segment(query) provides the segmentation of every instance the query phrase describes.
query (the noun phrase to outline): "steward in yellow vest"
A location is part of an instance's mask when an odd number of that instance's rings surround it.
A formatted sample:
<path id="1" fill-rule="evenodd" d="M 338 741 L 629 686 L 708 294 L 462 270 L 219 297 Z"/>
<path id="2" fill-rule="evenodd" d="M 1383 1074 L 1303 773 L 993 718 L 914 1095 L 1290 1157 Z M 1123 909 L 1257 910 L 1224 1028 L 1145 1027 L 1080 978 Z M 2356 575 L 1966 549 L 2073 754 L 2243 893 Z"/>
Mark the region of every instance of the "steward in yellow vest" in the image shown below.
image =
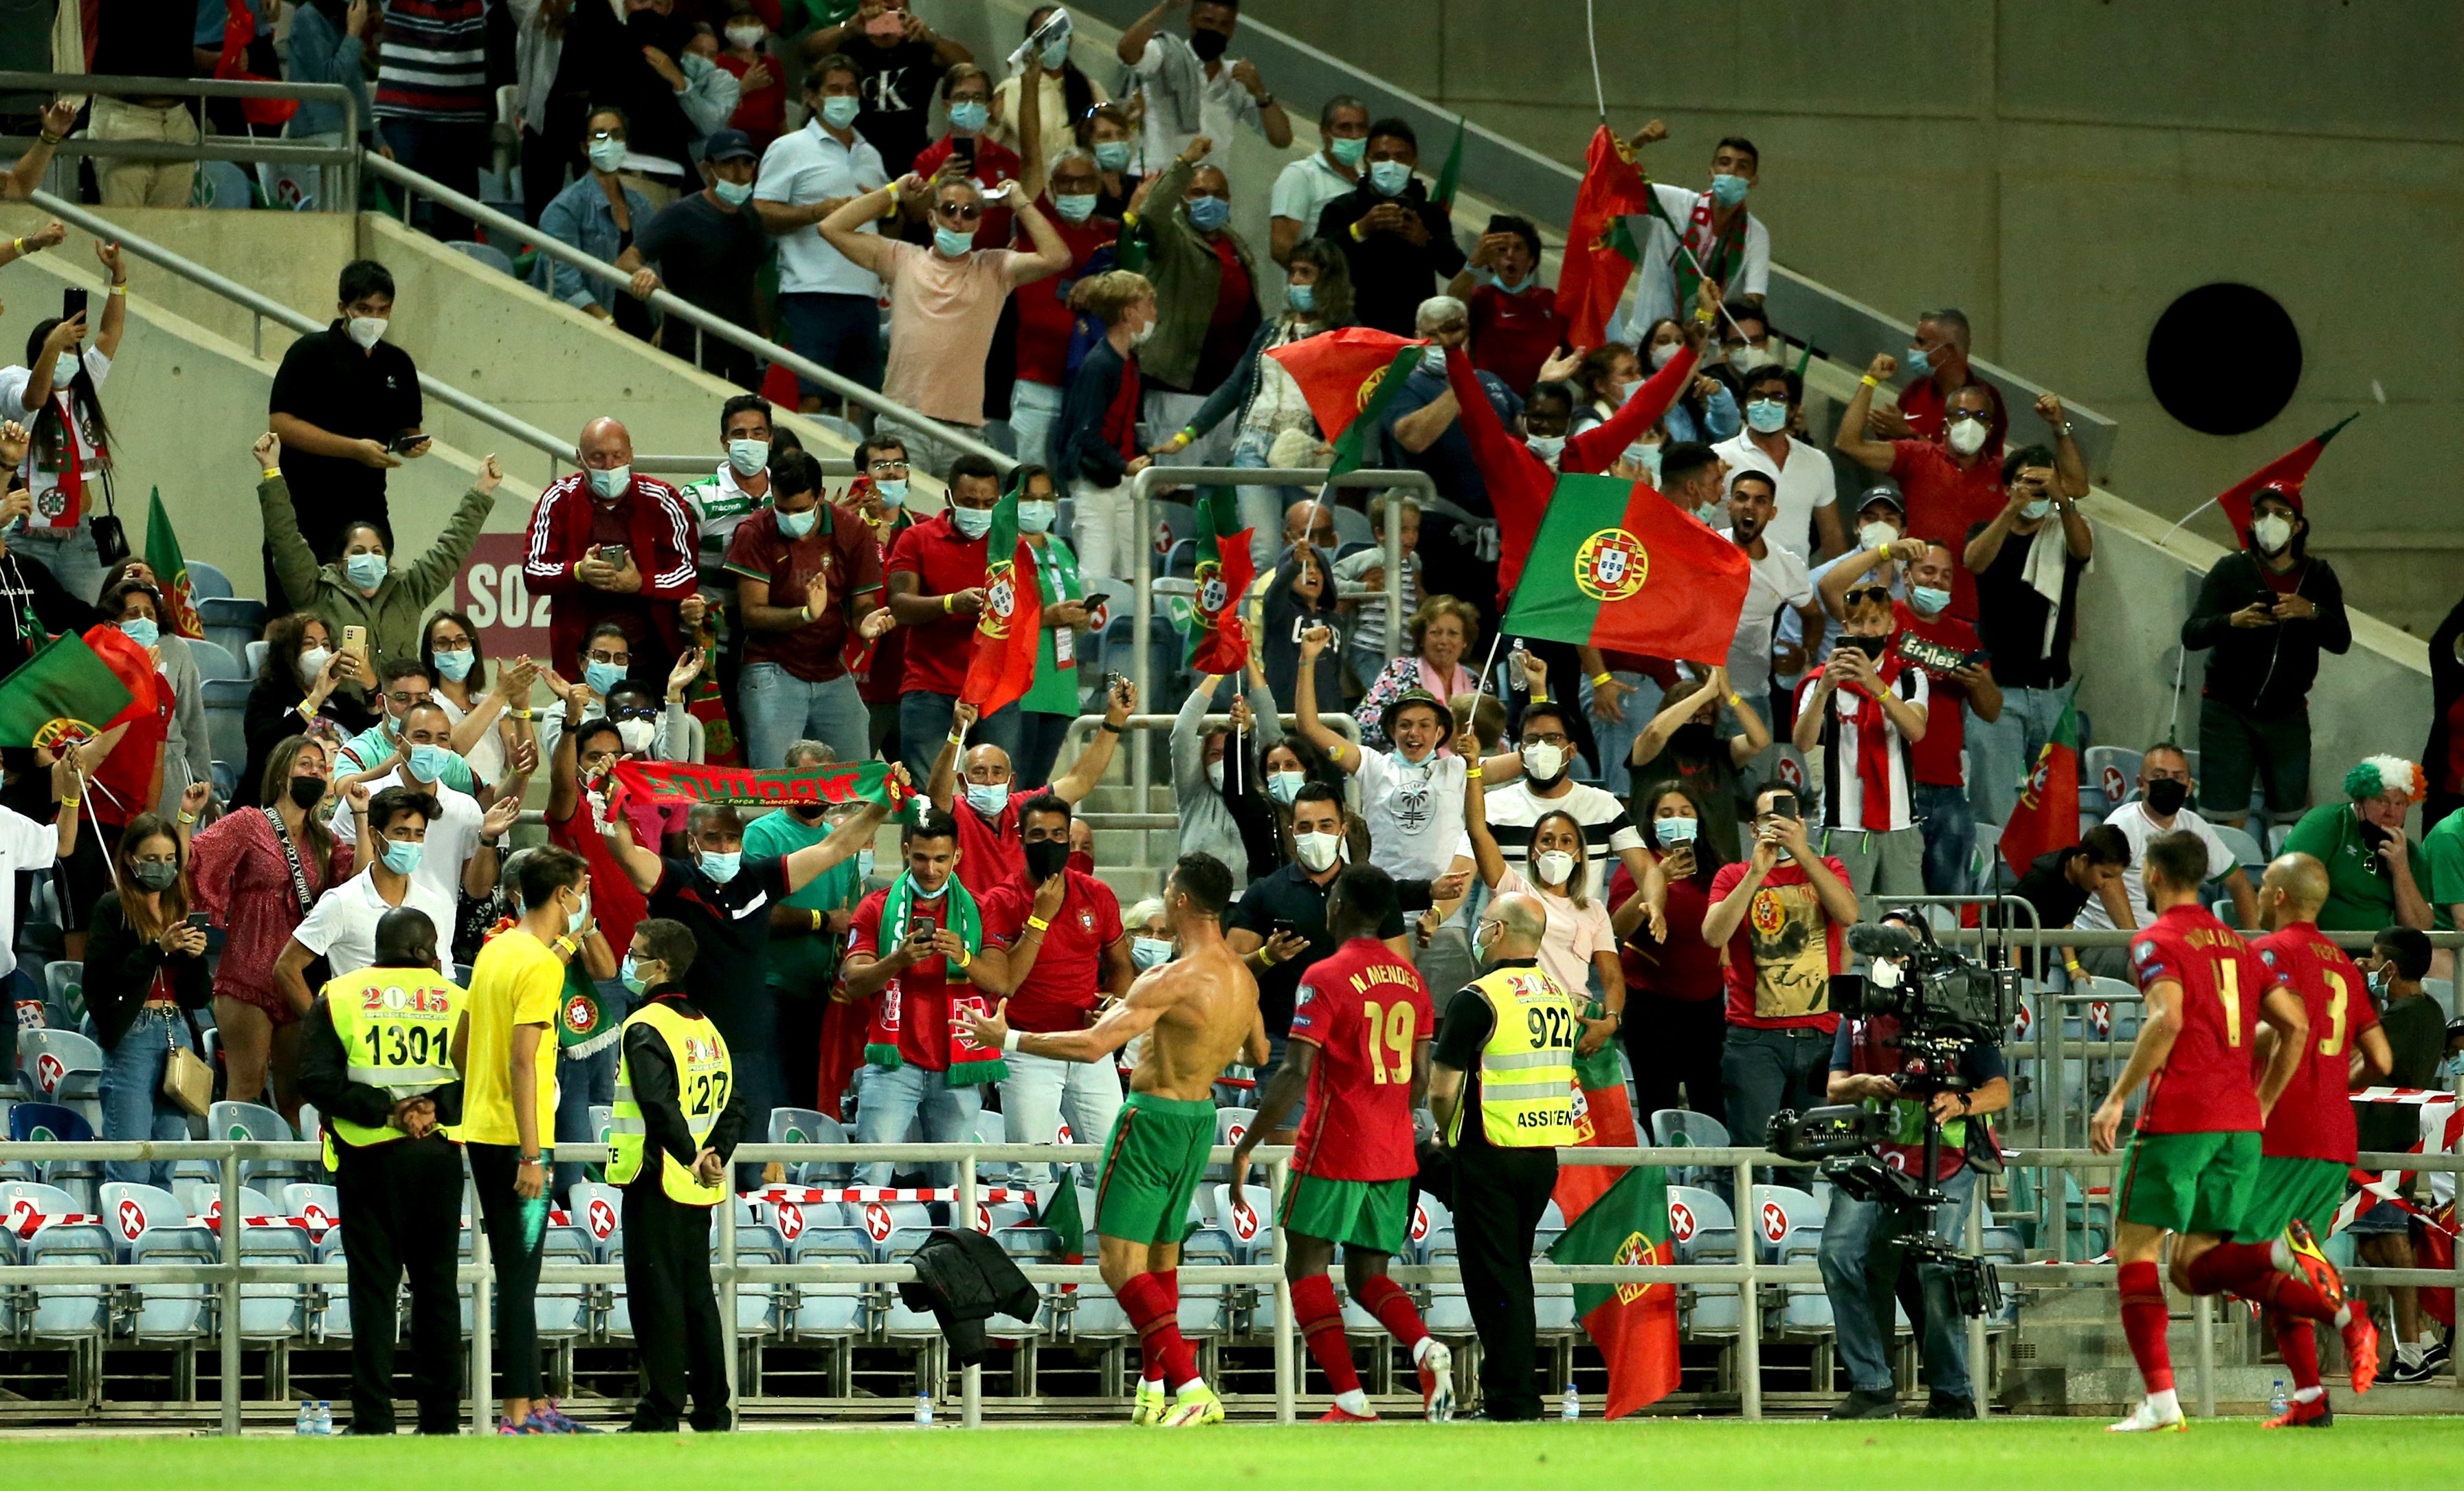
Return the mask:
<path id="1" fill-rule="evenodd" d="M 717 1027 L 686 996 L 683 980 L 697 951 L 690 932 L 678 921 L 653 917 L 638 923 L 622 969 L 625 983 L 647 1002 L 624 1024 L 607 1179 L 622 1187 L 626 1283 L 647 1385 L 630 1428 L 638 1432 L 673 1433 L 685 1412 L 688 1386 L 697 1432 L 733 1428 L 726 1379 L 727 1336 L 723 1333 L 710 1264 L 712 1207 L 728 1201 L 728 1165 L 750 1112 L 736 1085 L 732 1056 Z"/>
<path id="2" fill-rule="evenodd" d="M 435 971 L 437 931 L 424 912 L 407 908 L 386 912 L 376 926 L 374 964 L 327 983 L 302 1021 L 300 1093 L 322 1116 L 328 1168 L 335 1170 L 352 1318 L 351 1434 L 392 1434 L 398 1290 L 407 1274 L 411 1296 L 411 1382 L 421 1434 L 455 1435 L 460 1420 L 459 1310 L 455 1274 L 459 1241 L 464 1158 L 451 1128 L 461 1120 L 461 1066 L 467 1037 L 463 991 Z"/>

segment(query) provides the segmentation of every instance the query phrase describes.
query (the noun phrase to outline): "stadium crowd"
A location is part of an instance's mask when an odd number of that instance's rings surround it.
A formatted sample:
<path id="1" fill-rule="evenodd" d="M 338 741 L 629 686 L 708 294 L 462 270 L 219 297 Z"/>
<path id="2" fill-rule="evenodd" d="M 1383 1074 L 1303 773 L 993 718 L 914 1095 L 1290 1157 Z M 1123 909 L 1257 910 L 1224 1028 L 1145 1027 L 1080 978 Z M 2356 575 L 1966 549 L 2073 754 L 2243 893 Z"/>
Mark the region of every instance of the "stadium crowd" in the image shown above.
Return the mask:
<path id="1" fill-rule="evenodd" d="M 342 268 L 332 324 L 284 355 L 265 430 L 224 430 L 198 461 L 257 473 L 268 603 L 240 760 L 217 777 L 177 597 L 98 510 L 112 460 L 106 393 L 126 300 L 117 249 L 93 246 L 111 282 L 98 318 L 44 320 L 0 381 L 5 679 L 58 633 L 78 633 L 149 702 L 88 740 L 0 750 L 0 856 L 21 888 L 0 921 L 25 926 L 32 879 L 49 877 L 103 1066 L 101 1138 L 186 1137 L 164 1074 L 210 1029 L 217 1092 L 298 1116 L 319 1073 L 319 989 L 376 964 L 388 912 L 420 910 L 473 1015 L 463 1133 L 484 1199 L 568 1194 L 585 1167 L 541 1164 L 541 1141 L 593 1141 L 590 1109 L 618 1101 L 619 1047 L 591 1038 L 647 998 L 656 964 L 726 1038 L 746 1135 L 782 1107 L 823 1111 L 863 1142 L 965 1140 L 996 1109 L 1013 1142 L 1103 1134 L 1125 1102 L 1113 1063 L 983 1053 L 962 1020 L 1002 1003 L 1012 1031 L 1078 1032 L 1177 954 L 1164 912 L 1084 816 L 1161 713 L 1179 846 L 1230 870 L 1223 942 L 1258 982 L 1265 1087 L 1307 1042 L 1308 971 L 1341 952 L 1328 892 L 1347 866 L 1384 870 L 1398 897 L 1374 934 L 1441 998 L 1479 974 L 1484 907 L 1529 896 L 1545 913 L 1535 962 L 1583 1003 L 1582 1047 L 1621 1044 L 1641 1115 L 1690 1109 L 1744 1143 L 1837 1088 L 1844 930 L 1885 904 L 2014 886 L 2050 930 L 2149 927 L 2148 844 L 2186 832 L 2207 846 L 2209 896 L 2239 929 L 2262 926 L 2251 869 L 2284 852 L 2324 866 L 2320 928 L 2382 932 L 2365 968 L 2404 1087 L 2453 1081 L 2459 1037 L 2419 990 L 2448 961 L 2417 937 L 2464 919 L 2464 777 L 2448 660 L 2430 749 L 2353 763 L 2342 800 L 2313 803 L 2308 696 L 2353 629 L 2295 487 L 2259 493 L 2242 549 L 2209 573 L 2179 641 L 2207 655 L 2195 743 L 2106 720 L 2121 789 L 2014 877 L 1993 848 L 2051 744 L 2076 745 L 2079 581 L 2096 560 L 2086 469 L 2059 397 L 2014 408 L 1972 362 L 1967 315 L 1928 310 L 1904 355 L 1876 357 L 1834 428 L 1809 428 L 1799 347 L 1763 311 L 1771 253 L 1751 141 L 1671 142 L 1656 121 L 1630 137 L 1661 202 L 1611 341 L 1573 347 L 1529 220 L 1456 221 L 1411 126 L 1341 95 L 1318 101 L 1318 149 L 1267 183 L 1232 181 L 1224 143 L 1241 128 L 1286 144 L 1307 113 L 1237 57 L 1237 6 L 1165 0 L 1100 65 L 1048 35 L 996 76 L 897 0 L 807 7 L 630 0 L 620 9 L 515 0 L 503 37 L 481 0 L 308 2 L 280 35 L 261 5 L 178 35 L 106 24 L 94 71 L 183 78 L 233 51 L 263 75 L 342 82 L 388 156 L 475 193 L 498 60 L 517 78 L 523 196 L 539 230 L 630 273 L 629 296 L 541 258 L 541 289 L 740 384 L 713 430 L 713 474 L 681 487 L 637 471 L 625 426 L 595 418 L 528 519 L 523 580 L 556 603 L 548 656 L 490 657 L 472 617 L 438 605 L 498 498 L 494 457 L 425 553 L 396 549 L 385 475 L 429 449 L 386 267 Z M 1095 670 L 1110 622 L 1098 583 L 1131 575 L 1130 477 L 1153 464 L 1324 469 L 1332 452 L 1275 348 L 1349 325 L 1427 339 L 1431 350 L 1379 415 L 1369 466 L 1425 472 L 1435 499 L 1243 485 L 1234 498 L 1257 558 L 1246 667 L 1135 688 Z M 1692 663 L 1500 634 L 1498 495 L 1581 472 L 1644 481 L 1745 553 L 1750 583 L 1727 657 Z M 876 863 L 877 807 L 690 808 L 615 791 L 620 760 L 811 770 L 891 760 L 927 805 Z M 844 485 L 777 419 L 751 357 L 643 308 L 656 287 L 782 342 L 913 411 L 864 423 Z M 961 697 L 1004 499 L 1038 559 L 1044 635 L 1033 687 L 988 716 Z M 187 105 L 99 99 L 86 124 L 99 139 L 193 139 Z M 104 203 L 186 204 L 186 167 L 100 162 Z M 2445 1356 L 2411 1316 L 2397 1340 L 2398 1380 L 2427 1380 Z M 1271 241 L 1253 245 L 1228 225 L 1233 191 L 1272 193 Z M 2404 1219 L 2387 1205 L 2363 1217 L 2377 1259 L 2409 1261 Z M 2130 973 L 2110 947 L 2064 954 L 2071 980 Z M 529 1375 L 508 1422 L 561 1423 Z M 330 109 L 301 108 L 291 138 L 339 138 Z M 1016 471 L 953 446 L 953 430 L 1012 449 Z M 1387 536 L 1401 539 L 1400 612 L 1387 604 Z M 114 1161 L 112 1180 L 164 1182 L 167 1166 Z M 0 252 L 67 252 L 58 224 Z M 1281 305 L 1261 296 L 1261 250 L 1286 273 Z M 862 413 L 808 384 L 800 411 Z"/>

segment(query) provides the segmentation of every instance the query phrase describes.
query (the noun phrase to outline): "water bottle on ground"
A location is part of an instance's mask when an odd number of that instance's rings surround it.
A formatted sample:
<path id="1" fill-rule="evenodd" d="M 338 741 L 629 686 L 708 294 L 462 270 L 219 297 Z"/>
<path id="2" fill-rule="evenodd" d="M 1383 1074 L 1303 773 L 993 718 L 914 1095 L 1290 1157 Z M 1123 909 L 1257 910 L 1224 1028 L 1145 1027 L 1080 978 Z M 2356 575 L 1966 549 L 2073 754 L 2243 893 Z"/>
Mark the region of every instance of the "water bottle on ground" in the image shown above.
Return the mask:
<path id="1" fill-rule="evenodd" d="M 934 1421 L 934 1399 L 930 1392 L 919 1392 L 915 1397 L 914 1422 L 917 1426 L 930 1427 Z"/>
<path id="2" fill-rule="evenodd" d="M 332 1436 L 335 1432 L 330 1401 L 320 1400 L 316 1403 L 313 1416 L 311 1433 L 320 1436 Z"/>
<path id="3" fill-rule="evenodd" d="M 295 1419 L 295 1434 L 303 1436 L 313 1434 L 314 1407 L 312 1402 L 303 1400 L 299 1405 Z"/>
<path id="4" fill-rule="evenodd" d="M 1573 1421 L 1580 1419 L 1581 1411 L 1579 1394 L 1575 1387 L 1570 1384 L 1564 1391 L 1561 1412 L 1561 1420 Z"/>
<path id="5" fill-rule="evenodd" d="M 2269 1401 L 2270 1417 L 2282 1416 L 2288 1410 L 2290 1405 L 2284 1379 L 2275 1379 Z"/>

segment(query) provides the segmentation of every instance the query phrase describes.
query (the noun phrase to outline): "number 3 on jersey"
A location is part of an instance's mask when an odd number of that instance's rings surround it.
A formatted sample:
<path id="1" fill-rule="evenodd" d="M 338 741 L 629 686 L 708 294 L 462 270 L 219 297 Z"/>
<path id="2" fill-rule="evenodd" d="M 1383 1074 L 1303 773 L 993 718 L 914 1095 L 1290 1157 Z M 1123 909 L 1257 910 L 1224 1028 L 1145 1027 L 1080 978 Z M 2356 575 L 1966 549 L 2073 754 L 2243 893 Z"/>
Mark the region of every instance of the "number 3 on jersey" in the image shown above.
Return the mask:
<path id="1" fill-rule="evenodd" d="M 2341 974 L 2332 970 L 2321 970 L 2330 992 L 2328 1003 L 2329 1030 L 2319 1042 L 2319 1055 L 2332 1057 L 2343 1053 L 2345 1048 L 2348 1021 L 2349 990 L 2347 982 Z"/>
<path id="2" fill-rule="evenodd" d="M 1374 1001 L 1363 1005 L 1362 1022 L 1368 1062 L 1375 1085 L 1407 1085 L 1411 1079 L 1411 1057 L 1415 1027 L 1414 1007 L 1406 1001 L 1383 1007 Z"/>

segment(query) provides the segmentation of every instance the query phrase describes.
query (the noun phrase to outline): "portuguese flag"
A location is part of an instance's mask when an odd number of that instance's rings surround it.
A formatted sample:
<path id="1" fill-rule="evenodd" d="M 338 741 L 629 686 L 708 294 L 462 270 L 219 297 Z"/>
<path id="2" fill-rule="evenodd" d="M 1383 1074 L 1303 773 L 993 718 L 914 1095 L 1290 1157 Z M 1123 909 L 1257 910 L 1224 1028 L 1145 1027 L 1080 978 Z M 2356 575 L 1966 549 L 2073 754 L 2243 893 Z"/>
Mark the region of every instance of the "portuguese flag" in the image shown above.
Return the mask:
<path id="1" fill-rule="evenodd" d="M 1080 1264 L 1085 1261 L 1085 1226 L 1076 1188 L 1065 1172 L 1061 1172 L 1038 1220 L 1041 1225 L 1052 1231 L 1057 1241 L 1056 1263 Z M 1076 1290 L 1076 1284 L 1065 1284 L 1065 1292 Z"/>
<path id="2" fill-rule="evenodd" d="M 1201 674 L 1238 673 L 1248 662 L 1249 639 L 1237 608 L 1254 575 L 1250 529 L 1232 530 L 1237 517 L 1235 490 L 1229 488 L 1202 488 L 1196 511 L 1196 581 L 1199 590 L 1192 611 L 1187 663 L 1191 669 Z"/>
<path id="3" fill-rule="evenodd" d="M 158 487 L 152 490 L 146 531 L 144 558 L 163 593 L 166 614 L 162 619 L 165 630 L 187 639 L 203 639 L 205 635 L 196 606 L 193 586 L 181 546 L 163 504 Z"/>
<path id="4" fill-rule="evenodd" d="M 1466 119 L 1459 114 L 1457 128 L 1449 153 L 1444 162 L 1430 193 L 1431 202 L 1451 215 L 1459 189 L 1463 159 Z"/>
<path id="5" fill-rule="evenodd" d="M 1711 664 L 1724 663 L 1738 625 L 1749 581 L 1750 560 L 1743 549 L 1680 510 L 1648 485 L 1603 475 L 1561 474 L 1527 557 L 1505 556 L 1500 568 L 1520 567 L 1519 581 L 1502 628 L 1507 634 Z"/>
<path id="6" fill-rule="evenodd" d="M 1042 603 L 1033 551 L 1021 539 L 1017 521 L 1018 493 L 1014 488 L 996 504 L 987 539 L 986 600 L 979 618 L 973 654 L 960 693 L 961 700 L 976 706 L 986 717 L 1023 695 L 1033 682 L 1037 662 Z"/>
<path id="7" fill-rule="evenodd" d="M 1385 409 L 1400 390 L 1428 343 L 1357 325 L 1319 334 L 1265 352 L 1293 377 L 1326 438 L 1334 445 L 1330 477 L 1362 467 L 1364 443 L 1377 428 Z"/>
<path id="8" fill-rule="evenodd" d="M 1604 1148 L 1631 1148 L 1642 1146 L 1618 1060 L 1617 1040 L 1613 1037 L 1595 1056 L 1575 1058 L 1575 1145 Z M 1627 1167 L 1571 1163 L 1562 1164 L 1551 1197 L 1570 1225 L 1579 1220 L 1589 1208 L 1625 1173 Z M 1595 999 L 1585 1013 L 1589 1019 L 1604 1019 L 1604 1004 Z"/>
<path id="9" fill-rule="evenodd" d="M 2036 857 L 2079 842 L 2079 748 L 2073 692 L 2038 757 L 2018 802 L 2006 824 L 2000 843 L 2003 857 L 2015 874 L 2024 875 Z"/>
<path id="10" fill-rule="evenodd" d="M 1672 1283 L 1580 1283 L 1573 1285 L 1576 1313 L 1605 1360 L 1608 1375 L 1606 1416 L 1613 1420 L 1668 1395 L 1680 1386 L 1676 1286 Z M 1669 1265 L 1673 1259 L 1664 1172 L 1658 1166 L 1639 1166 L 1626 1171 L 1548 1250 L 1551 1261 L 1567 1265 Z"/>
<path id="11" fill-rule="evenodd" d="M 1625 222 L 1626 215 L 1649 212 L 1654 199 L 1626 143 L 1604 123 L 1596 127 L 1587 152 L 1586 167 L 1569 229 L 1557 296 L 1558 310 L 1570 321 L 1569 343 L 1576 348 L 1599 346 L 1640 253 Z"/>
<path id="12" fill-rule="evenodd" d="M 649 802 L 724 803 L 773 806 L 800 803 L 844 804 L 869 800 L 898 808 L 913 792 L 891 776 L 891 762 L 847 763 L 803 768 L 765 770 L 707 766 L 672 761 L 623 759 L 614 764 L 613 774 L 627 796 Z"/>
<path id="13" fill-rule="evenodd" d="M 112 669 L 79 635 L 70 631 L 55 638 L 0 681 L 0 745 L 55 745 L 62 739 L 83 739 L 97 735 L 131 705 L 135 695 Z"/>
<path id="14" fill-rule="evenodd" d="M 2249 547 L 2254 502 L 2260 492 L 2272 487 L 2283 492 L 2299 512 L 2302 505 L 2301 492 L 2308 474 L 2329 442 L 2359 414 L 2349 416 L 2247 476 L 2214 499 L 2233 527 L 2236 539 L 2245 548 Z"/>

